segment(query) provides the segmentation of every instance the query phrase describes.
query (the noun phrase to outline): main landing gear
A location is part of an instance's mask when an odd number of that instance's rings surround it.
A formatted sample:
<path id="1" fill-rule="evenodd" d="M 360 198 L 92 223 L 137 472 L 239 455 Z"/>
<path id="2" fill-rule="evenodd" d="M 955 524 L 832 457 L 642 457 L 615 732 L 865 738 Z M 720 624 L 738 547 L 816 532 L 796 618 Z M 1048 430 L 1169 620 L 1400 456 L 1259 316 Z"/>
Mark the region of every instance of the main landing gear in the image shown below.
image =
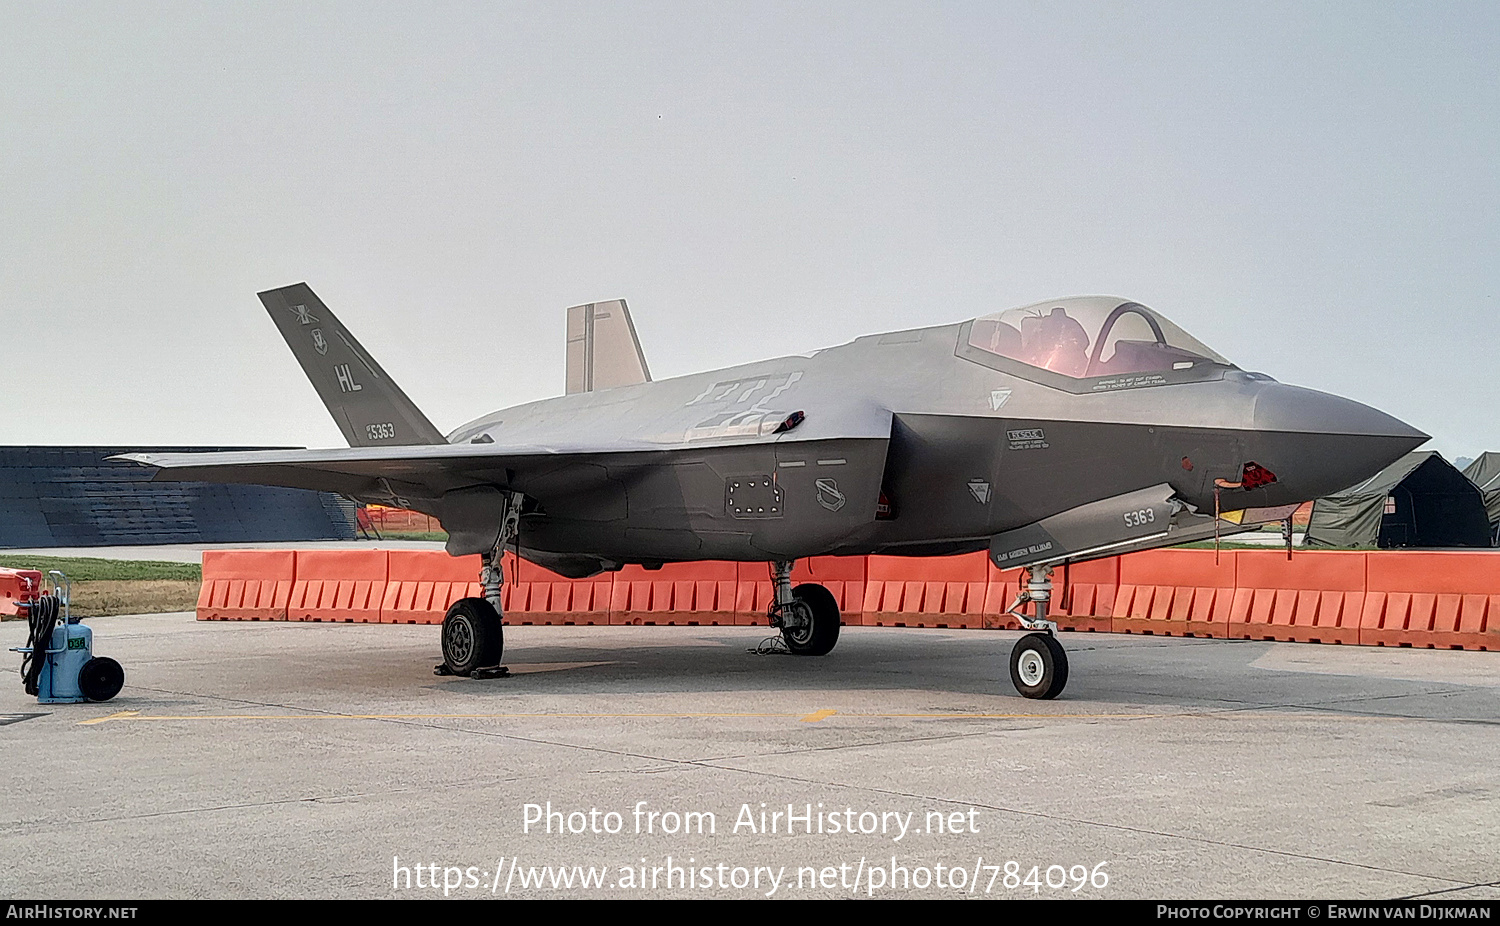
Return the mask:
<path id="1" fill-rule="evenodd" d="M 788 651 L 793 655 L 822 656 L 830 652 L 837 643 L 840 627 L 840 614 L 836 599 L 824 586 L 813 583 L 804 583 L 793 588 L 791 584 L 792 561 L 781 561 L 772 564 L 775 597 L 768 614 L 771 626 L 779 628 Z"/>
<path id="2" fill-rule="evenodd" d="M 1068 680 L 1068 663 L 1065 651 L 1056 638 L 1057 624 L 1047 619 L 1047 606 L 1051 593 L 1051 567 L 1047 565 L 1027 567 L 1027 585 L 1008 612 L 1019 620 L 1023 628 L 1033 631 L 1020 639 L 1013 649 L 1010 660 L 1010 674 L 1017 691 L 1025 697 L 1035 699 L 1053 699 L 1062 692 Z M 1034 616 L 1028 618 L 1023 609 L 1028 602 L 1034 606 Z"/>
<path id="3" fill-rule="evenodd" d="M 503 677 L 509 673 L 500 663 L 503 653 L 503 615 L 502 593 L 504 578 L 502 563 L 504 547 L 515 535 L 520 513 L 519 496 L 514 496 L 507 505 L 496 544 L 484 558 L 480 574 L 483 597 L 469 597 L 458 600 L 448 610 L 441 628 L 442 663 L 434 668 L 434 674 L 466 676 L 478 679 Z"/>
<path id="4" fill-rule="evenodd" d="M 485 598 L 464 598 L 454 603 L 449 609 L 442 625 L 441 640 L 443 663 L 435 669 L 435 674 L 481 677 L 493 675 L 485 670 L 498 669 L 503 652 L 503 624 L 500 612 Z"/>

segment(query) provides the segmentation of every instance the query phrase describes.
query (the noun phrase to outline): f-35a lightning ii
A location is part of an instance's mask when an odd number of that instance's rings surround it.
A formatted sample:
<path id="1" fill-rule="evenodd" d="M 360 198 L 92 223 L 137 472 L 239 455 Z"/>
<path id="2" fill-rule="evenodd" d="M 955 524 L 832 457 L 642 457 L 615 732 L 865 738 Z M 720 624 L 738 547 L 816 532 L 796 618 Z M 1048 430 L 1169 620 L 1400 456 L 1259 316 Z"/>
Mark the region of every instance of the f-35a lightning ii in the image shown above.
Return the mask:
<path id="1" fill-rule="evenodd" d="M 635 564 L 704 560 L 760 561 L 772 564 L 776 595 L 768 617 L 794 655 L 826 655 L 837 642 L 841 617 L 833 596 L 819 584 L 791 585 L 793 561 L 815 555 L 947 555 L 986 549 L 997 567 L 1026 567 L 1028 584 L 1012 610 L 1030 632 L 1017 643 L 1011 659 L 1012 682 L 1026 697 L 1055 698 L 1067 681 L 1067 660 L 1046 613 L 1053 565 L 1195 540 L 1287 517 L 1291 507 L 1358 482 L 1425 441 L 1426 435 L 1373 408 L 1240 369 L 1156 312 L 1128 299 L 1097 296 L 1058 299 L 947 325 L 865 336 L 841 347 L 653 382 L 623 300 L 568 309 L 567 395 L 504 409 L 442 434 L 304 283 L 260 293 L 261 300 L 350 444 L 348 449 L 127 455 L 157 469 L 154 479 L 262 484 L 322 490 L 433 514 L 448 532 L 450 555 L 482 554 L 482 598 L 464 598 L 449 609 L 440 634 L 446 672 L 478 675 L 501 661 L 501 552 L 512 544 L 523 558 L 574 578 Z"/>

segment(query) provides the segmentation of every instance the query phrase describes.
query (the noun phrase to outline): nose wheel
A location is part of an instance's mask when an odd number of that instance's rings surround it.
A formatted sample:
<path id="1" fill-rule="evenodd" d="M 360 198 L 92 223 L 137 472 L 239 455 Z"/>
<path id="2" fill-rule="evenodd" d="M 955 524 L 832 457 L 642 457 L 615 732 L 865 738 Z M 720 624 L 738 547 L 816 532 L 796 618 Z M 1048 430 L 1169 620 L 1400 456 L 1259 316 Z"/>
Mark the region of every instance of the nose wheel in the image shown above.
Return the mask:
<path id="1" fill-rule="evenodd" d="M 1060 643 L 1049 633 L 1030 633 L 1020 639 L 1013 649 L 1010 660 L 1010 672 L 1013 683 L 1019 693 L 1025 697 L 1035 699 L 1051 699 L 1062 693 L 1068 678 L 1068 663 L 1065 651 Z"/>

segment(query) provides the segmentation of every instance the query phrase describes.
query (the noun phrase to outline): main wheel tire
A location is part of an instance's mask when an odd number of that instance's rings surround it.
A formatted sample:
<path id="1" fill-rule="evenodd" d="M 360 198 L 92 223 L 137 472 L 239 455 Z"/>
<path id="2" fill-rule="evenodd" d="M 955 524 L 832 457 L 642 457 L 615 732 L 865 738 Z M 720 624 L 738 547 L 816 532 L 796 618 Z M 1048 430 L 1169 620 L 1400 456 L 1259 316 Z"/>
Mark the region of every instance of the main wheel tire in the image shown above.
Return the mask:
<path id="1" fill-rule="evenodd" d="M 124 671 L 118 662 L 108 657 L 94 657 L 85 663 L 79 672 L 78 681 L 79 690 L 90 702 L 105 702 L 116 696 L 123 687 Z"/>
<path id="2" fill-rule="evenodd" d="M 803 584 L 793 589 L 794 607 L 801 609 L 808 618 L 800 627 L 794 628 L 783 627 L 782 634 L 789 651 L 794 655 L 821 656 L 830 652 L 837 643 L 840 627 L 840 615 L 836 598 L 824 587 L 817 584 Z"/>
<path id="3" fill-rule="evenodd" d="M 1049 633 L 1030 633 L 1020 639 L 1013 649 L 1010 661 L 1010 672 L 1013 683 L 1019 693 L 1025 697 L 1035 699 L 1054 699 L 1063 691 L 1068 679 L 1068 662 L 1063 646 Z"/>
<path id="4" fill-rule="evenodd" d="M 500 663 L 503 652 L 503 628 L 500 616 L 486 599 L 478 598 L 464 598 L 454 603 L 449 609 L 442 626 L 441 641 L 444 663 L 454 675 L 468 676 L 476 669 L 495 666 Z"/>

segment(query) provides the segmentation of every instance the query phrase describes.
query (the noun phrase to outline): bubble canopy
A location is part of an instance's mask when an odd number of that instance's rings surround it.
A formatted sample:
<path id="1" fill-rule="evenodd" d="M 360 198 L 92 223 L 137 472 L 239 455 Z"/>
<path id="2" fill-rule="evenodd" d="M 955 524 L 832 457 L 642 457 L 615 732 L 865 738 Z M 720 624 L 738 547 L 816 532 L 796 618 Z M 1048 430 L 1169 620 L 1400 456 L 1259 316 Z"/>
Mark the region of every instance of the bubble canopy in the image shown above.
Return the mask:
<path id="1" fill-rule="evenodd" d="M 1018 364 L 1074 380 L 1131 378 L 1141 384 L 1198 379 L 1209 373 L 1218 375 L 1234 365 L 1161 315 L 1142 305 L 1115 297 L 1088 296 L 1049 301 L 976 318 L 962 327 L 958 355 L 1001 369 Z"/>

